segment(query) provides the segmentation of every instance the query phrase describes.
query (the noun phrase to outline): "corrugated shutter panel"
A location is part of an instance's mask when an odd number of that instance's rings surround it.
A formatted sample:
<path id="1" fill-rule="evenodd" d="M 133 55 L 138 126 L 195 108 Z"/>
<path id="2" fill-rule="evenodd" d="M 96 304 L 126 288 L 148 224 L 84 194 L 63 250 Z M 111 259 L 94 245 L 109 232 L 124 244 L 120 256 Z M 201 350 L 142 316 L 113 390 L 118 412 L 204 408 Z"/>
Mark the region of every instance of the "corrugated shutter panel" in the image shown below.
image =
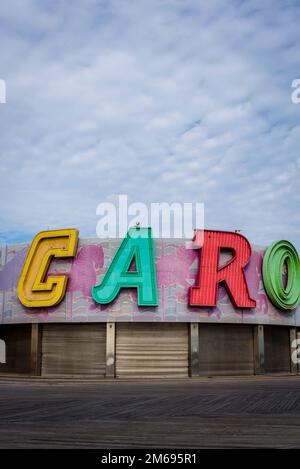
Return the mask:
<path id="1" fill-rule="evenodd" d="M 200 374 L 204 376 L 217 375 L 249 375 L 254 374 L 254 359 L 253 336 L 253 331 L 252 326 L 248 325 L 220 324 L 199 324 L 199 336 Z"/>
<path id="2" fill-rule="evenodd" d="M 61 376 L 65 375 L 80 376 L 92 376 L 103 377 L 105 373 L 106 355 L 106 324 L 51 324 L 43 326 L 42 343 L 42 375 L 47 376 Z"/>
<path id="3" fill-rule="evenodd" d="M 283 372 L 290 372 L 290 334 L 289 327 L 271 326 L 264 326 L 265 359 L 265 371 L 270 373 Z"/>
<path id="4" fill-rule="evenodd" d="M 184 323 L 166 323 L 162 324 L 154 323 L 118 323 L 116 329 L 116 377 L 184 377 L 188 376 L 188 325 Z"/>

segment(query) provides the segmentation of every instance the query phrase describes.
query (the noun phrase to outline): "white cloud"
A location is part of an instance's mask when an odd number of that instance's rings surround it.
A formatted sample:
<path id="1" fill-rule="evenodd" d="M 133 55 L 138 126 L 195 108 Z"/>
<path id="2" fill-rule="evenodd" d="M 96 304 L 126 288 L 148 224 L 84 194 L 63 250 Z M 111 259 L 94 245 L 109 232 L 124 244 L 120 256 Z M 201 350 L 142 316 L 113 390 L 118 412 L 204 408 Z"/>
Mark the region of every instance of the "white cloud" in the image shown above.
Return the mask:
<path id="1" fill-rule="evenodd" d="M 300 6 L 296 2 L 266 1 L 208 1 L 116 1 L 76 0 L 71 3 L 56 1 L 12 0 L 0 7 L 0 34 L 1 52 L 0 75 L 7 83 L 8 103 L 0 108 L 1 141 L 0 154 L 1 239 L 12 241 L 18 232 L 20 239 L 46 227 L 78 226 L 82 235 L 95 235 L 97 204 L 117 193 L 127 193 L 132 201 L 155 202 L 196 201 L 205 202 L 207 228 L 240 229 L 254 242 L 267 243 L 284 236 L 300 246 L 300 232 L 298 184 L 299 174 L 300 107 L 290 102 L 291 82 L 299 76 Z"/>

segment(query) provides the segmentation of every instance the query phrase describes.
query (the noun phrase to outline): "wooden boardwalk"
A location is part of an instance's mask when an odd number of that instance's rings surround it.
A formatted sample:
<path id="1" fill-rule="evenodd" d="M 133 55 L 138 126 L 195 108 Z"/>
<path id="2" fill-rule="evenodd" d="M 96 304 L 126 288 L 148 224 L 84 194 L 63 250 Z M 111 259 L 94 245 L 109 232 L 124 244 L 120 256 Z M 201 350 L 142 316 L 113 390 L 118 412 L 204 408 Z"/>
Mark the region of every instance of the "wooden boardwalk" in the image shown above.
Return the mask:
<path id="1" fill-rule="evenodd" d="M 272 447 L 283 448 L 300 447 L 300 376 L 273 377 L 196 379 L 171 381 L 91 381 L 79 382 L 0 379 L 0 448 L 152 448 L 163 447 L 177 448 L 226 447 Z"/>

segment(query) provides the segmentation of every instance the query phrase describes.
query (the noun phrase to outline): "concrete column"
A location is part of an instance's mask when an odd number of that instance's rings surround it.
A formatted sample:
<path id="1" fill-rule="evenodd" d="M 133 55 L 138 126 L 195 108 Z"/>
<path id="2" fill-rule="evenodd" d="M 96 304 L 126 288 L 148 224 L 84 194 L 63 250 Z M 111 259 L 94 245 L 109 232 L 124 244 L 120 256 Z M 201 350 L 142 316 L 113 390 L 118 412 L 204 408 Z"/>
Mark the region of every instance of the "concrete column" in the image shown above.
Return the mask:
<path id="1" fill-rule="evenodd" d="M 297 339 L 297 332 L 296 328 L 292 327 L 291 329 L 290 327 L 290 369 L 292 374 L 297 374 L 298 372 L 298 365 L 297 363 L 293 363 L 292 359 L 292 355 L 296 348 L 297 347 L 292 348 L 292 345 L 293 341 Z"/>
<path id="2" fill-rule="evenodd" d="M 113 322 L 108 322 L 106 328 L 106 377 L 110 378 L 114 378 L 115 376 L 115 334 L 116 332 L 115 327 L 115 323 Z"/>
<path id="3" fill-rule="evenodd" d="M 255 370 L 255 375 L 264 374 L 265 370 L 265 361 L 264 340 L 264 326 L 262 325 L 257 325 L 255 326 L 254 327 L 254 354 Z"/>
<path id="4" fill-rule="evenodd" d="M 36 376 L 40 376 L 41 374 L 41 329 L 38 323 L 33 323 L 35 324 L 31 324 L 31 341 L 30 348 L 31 346 L 30 353 L 30 374 Z"/>
<path id="5" fill-rule="evenodd" d="M 298 343 L 300 344 L 300 330 L 298 329 L 296 333 L 296 337 L 299 342 Z M 297 373 L 300 373 L 300 363 L 298 363 L 297 368 Z M 300 345 L 296 345 L 298 346 L 296 347 L 300 347 Z M 299 355 L 298 356 L 299 358 Z"/>
<path id="6" fill-rule="evenodd" d="M 195 376 L 199 376 L 199 370 L 200 372 L 199 365 L 199 324 L 197 323 L 190 323 L 190 348 L 189 352 L 190 358 L 189 356 L 190 364 L 190 375 L 191 377 Z"/>

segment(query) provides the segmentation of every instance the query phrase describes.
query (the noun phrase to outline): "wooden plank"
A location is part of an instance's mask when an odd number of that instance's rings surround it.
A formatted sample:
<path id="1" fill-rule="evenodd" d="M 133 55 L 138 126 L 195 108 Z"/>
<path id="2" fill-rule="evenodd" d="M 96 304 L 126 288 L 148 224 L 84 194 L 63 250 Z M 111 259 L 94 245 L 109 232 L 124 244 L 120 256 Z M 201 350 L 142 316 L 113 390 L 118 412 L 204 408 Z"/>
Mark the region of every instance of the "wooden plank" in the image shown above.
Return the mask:
<path id="1" fill-rule="evenodd" d="M 300 377 L 291 375 L 283 377 L 259 377 L 168 380 L 129 381 L 106 381 L 76 383 L 51 380 L 51 385 L 45 380 L 31 380 L 14 382 L 7 379 L 0 380 L 0 448 L 105 448 L 153 448 L 216 448 L 300 448 Z"/>

